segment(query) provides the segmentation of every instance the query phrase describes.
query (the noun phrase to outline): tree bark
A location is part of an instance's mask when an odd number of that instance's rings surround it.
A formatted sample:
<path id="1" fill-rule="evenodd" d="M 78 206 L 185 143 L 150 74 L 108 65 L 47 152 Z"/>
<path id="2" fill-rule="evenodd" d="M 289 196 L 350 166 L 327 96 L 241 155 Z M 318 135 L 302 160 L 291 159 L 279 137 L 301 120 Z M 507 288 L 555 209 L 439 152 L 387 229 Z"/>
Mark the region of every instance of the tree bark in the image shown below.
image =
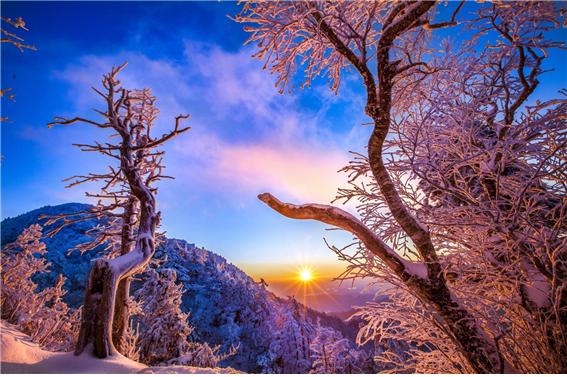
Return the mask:
<path id="1" fill-rule="evenodd" d="M 112 335 L 113 343 L 120 354 L 124 351 L 122 348 L 122 342 L 129 324 L 130 313 L 128 304 L 129 298 L 129 294 L 131 283 L 131 278 L 127 277 L 118 282 L 116 294 L 116 303 L 114 312 L 113 329 Z"/>
<path id="2" fill-rule="evenodd" d="M 113 332 L 113 343 L 119 352 L 123 352 L 122 346 L 122 342 L 129 324 L 129 317 L 130 317 L 128 304 L 131 279 L 125 278 L 119 282 L 116 294 L 116 305 L 114 313 Z M 134 226 L 136 222 L 136 213 L 137 201 L 135 197 L 131 195 L 128 199 L 124 208 L 124 212 L 122 216 L 123 220 L 121 235 L 121 240 L 120 255 L 125 255 L 132 251 L 134 244 Z"/>
<path id="3" fill-rule="evenodd" d="M 75 354 L 81 354 L 89 343 L 93 344 L 93 352 L 97 357 L 102 358 L 119 353 L 113 343 L 113 327 L 116 297 L 119 283 L 140 270 L 151 258 L 155 251 L 153 240 L 153 230 L 155 230 L 155 220 L 151 222 L 153 226 L 152 234 L 144 234 L 139 238 L 135 249 L 130 253 L 111 260 L 105 259 L 100 259 L 95 262 L 88 278 L 81 321 L 81 327 L 77 344 Z"/>
<path id="4" fill-rule="evenodd" d="M 75 351 L 76 356 L 81 354 L 89 343 L 93 344 L 93 352 L 96 357 L 103 358 L 116 352 L 112 339 L 111 331 L 114 303 L 118 280 L 109 265 L 108 261 L 103 259 L 97 259 L 94 264 L 89 274 L 86 288 L 81 321 L 81 325 L 78 340 Z"/>

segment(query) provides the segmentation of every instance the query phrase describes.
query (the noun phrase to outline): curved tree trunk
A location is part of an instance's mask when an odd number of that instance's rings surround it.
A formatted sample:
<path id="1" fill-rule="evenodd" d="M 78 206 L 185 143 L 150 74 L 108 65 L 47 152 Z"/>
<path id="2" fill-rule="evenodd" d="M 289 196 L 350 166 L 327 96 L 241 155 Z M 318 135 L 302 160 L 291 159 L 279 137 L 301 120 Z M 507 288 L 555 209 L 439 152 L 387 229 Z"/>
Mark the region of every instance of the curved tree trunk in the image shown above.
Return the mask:
<path id="1" fill-rule="evenodd" d="M 113 328 L 113 343 L 119 352 L 123 352 L 122 345 L 125 334 L 128 327 L 130 314 L 128 304 L 131 279 L 127 277 L 121 280 L 118 284 L 116 295 Z M 137 200 L 132 194 L 128 199 L 124 208 L 121 238 L 120 254 L 125 255 L 132 251 L 134 244 L 134 226 L 136 223 Z"/>
<path id="2" fill-rule="evenodd" d="M 96 260 L 88 278 L 81 321 L 81 326 L 75 354 L 81 354 L 89 344 L 93 343 L 93 352 L 97 357 L 102 358 L 118 353 L 113 341 L 113 327 L 116 305 L 117 291 L 120 282 L 127 280 L 129 276 L 139 271 L 151 258 L 155 251 L 153 240 L 153 229 L 155 229 L 155 219 L 152 223 L 152 232 L 144 234 L 139 238 L 135 249 L 129 253 L 111 260 L 105 259 Z"/>
<path id="3" fill-rule="evenodd" d="M 118 353 L 113 343 L 113 328 L 116 300 L 119 283 L 142 269 L 154 255 L 155 251 L 154 237 L 156 228 L 159 221 L 159 215 L 155 210 L 155 198 L 139 175 L 132 162 L 132 155 L 130 142 L 126 134 L 122 149 L 122 156 L 121 167 L 127 179 L 133 193 L 140 202 L 140 218 L 136 243 L 133 250 L 114 259 L 100 259 L 95 262 L 88 278 L 85 296 L 80 332 L 75 354 L 81 354 L 89 343 L 93 344 L 93 352 L 99 359 Z M 128 285 L 124 284 L 122 290 Z"/>
<path id="4" fill-rule="evenodd" d="M 124 336 L 129 325 L 130 309 L 128 305 L 131 282 L 131 278 L 127 277 L 119 281 L 116 291 L 116 295 L 112 335 L 113 343 L 119 352 L 123 353 L 122 345 Z"/>

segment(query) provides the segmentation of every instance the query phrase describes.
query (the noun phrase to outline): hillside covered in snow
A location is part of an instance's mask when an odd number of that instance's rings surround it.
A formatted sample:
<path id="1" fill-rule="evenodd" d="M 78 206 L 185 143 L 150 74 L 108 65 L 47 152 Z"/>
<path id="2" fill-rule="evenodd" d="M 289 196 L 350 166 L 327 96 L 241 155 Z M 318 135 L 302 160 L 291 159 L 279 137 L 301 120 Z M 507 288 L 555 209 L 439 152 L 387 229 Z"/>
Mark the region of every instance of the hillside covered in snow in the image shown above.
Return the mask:
<path id="1" fill-rule="evenodd" d="M 77 357 L 70 352 L 52 352 L 44 350 L 30 340 L 28 336 L 22 333 L 4 321 L 0 321 L 0 332 L 1 364 L 0 373 L 58 373 L 62 374 L 77 373 L 118 374 L 133 373 L 144 374 L 167 373 L 200 374 L 220 374 L 235 373 L 235 370 L 227 368 L 202 368 L 182 366 L 152 367 L 136 362 L 119 355 L 100 360 L 87 353 Z"/>
<path id="2" fill-rule="evenodd" d="M 177 282 L 183 284 L 184 292 L 181 308 L 190 313 L 188 320 L 193 327 L 192 340 L 221 346 L 221 351 L 227 352 L 233 347 L 238 347 L 238 353 L 224 361 L 222 365 L 246 372 L 283 373 L 305 373 L 311 370 L 313 362 L 311 344 L 316 337 L 321 337 L 323 333 L 333 334 L 334 339 L 343 338 L 345 358 L 365 361 L 364 371 L 371 372 L 372 366 L 364 351 L 358 350 L 353 341 L 357 329 L 355 325 L 307 308 L 292 298 L 279 298 L 221 256 L 182 240 L 166 239 L 159 247 L 154 259 L 162 261 L 158 269 L 169 268 L 177 270 Z M 87 220 L 69 225 L 53 237 L 44 239 L 48 252 L 44 255 L 51 264 L 49 273 L 37 278 L 40 288 L 54 284 L 59 272 L 67 278 L 65 288 L 68 292 L 64 299 L 72 307 L 76 308 L 82 304 L 82 298 L 86 277 L 93 259 L 97 257 L 96 250 L 82 254 L 72 249 L 78 244 L 87 241 L 90 237 L 85 233 L 96 224 L 96 220 Z M 12 242 L 27 227 L 35 223 L 46 224 L 41 216 L 77 212 L 89 208 L 84 204 L 71 203 L 57 206 L 48 206 L 2 221 L 2 245 Z M 133 283 L 133 292 L 139 287 L 142 276 Z M 45 226 L 44 233 L 48 232 L 55 225 Z"/>

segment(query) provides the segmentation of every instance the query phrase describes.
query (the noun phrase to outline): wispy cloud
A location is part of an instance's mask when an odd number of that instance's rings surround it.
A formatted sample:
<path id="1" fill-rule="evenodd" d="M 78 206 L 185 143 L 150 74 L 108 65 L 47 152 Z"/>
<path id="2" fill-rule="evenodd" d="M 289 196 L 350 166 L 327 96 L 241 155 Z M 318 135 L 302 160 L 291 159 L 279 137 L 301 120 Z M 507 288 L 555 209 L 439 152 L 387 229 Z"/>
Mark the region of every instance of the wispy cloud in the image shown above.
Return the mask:
<path id="1" fill-rule="evenodd" d="M 201 165 L 200 171 L 195 171 L 195 166 L 199 166 L 198 161 L 185 178 L 196 180 L 208 186 L 209 190 L 226 192 L 232 195 L 253 197 L 260 192 L 268 191 L 276 193 L 286 199 L 302 201 L 315 201 L 330 202 L 334 197 L 337 186 L 344 183 L 344 177 L 336 171 L 346 163 L 347 156 L 339 150 L 326 150 L 322 147 L 311 144 L 274 144 L 270 141 L 253 143 L 248 145 L 236 144 L 231 144 L 218 140 L 210 140 L 207 146 L 209 153 L 205 163 Z M 187 144 L 178 145 L 180 153 L 190 149 Z M 196 174 L 192 178 L 189 174 Z"/>
<path id="2" fill-rule="evenodd" d="M 318 124 L 325 110 L 309 110 L 301 106 L 295 96 L 278 94 L 273 77 L 261 69 L 261 63 L 250 59 L 251 51 L 246 48 L 236 52 L 228 52 L 216 46 L 186 41 L 185 46 L 185 60 L 180 62 L 151 59 L 138 53 L 126 52 L 105 56 L 86 56 L 55 74 L 59 78 L 67 81 L 77 111 L 84 111 L 99 102 L 89 88 L 100 81 L 100 76 L 112 66 L 127 60 L 130 64 L 121 76 L 124 86 L 133 88 L 150 87 L 158 98 L 158 105 L 161 112 L 160 127 L 166 128 L 176 114 L 186 112 L 192 113 L 191 132 L 174 142 L 167 157 L 168 173 L 178 178 L 176 188 L 183 191 L 191 181 L 193 191 L 200 187 L 203 192 L 215 192 L 234 199 L 253 198 L 262 191 L 271 191 L 288 200 L 329 202 L 333 199 L 338 186 L 344 185 L 346 177 L 336 172 L 349 161 L 344 143 L 358 137 L 358 132 L 351 130 L 337 136 Z M 324 103 L 335 100 L 330 97 L 321 99 Z"/>

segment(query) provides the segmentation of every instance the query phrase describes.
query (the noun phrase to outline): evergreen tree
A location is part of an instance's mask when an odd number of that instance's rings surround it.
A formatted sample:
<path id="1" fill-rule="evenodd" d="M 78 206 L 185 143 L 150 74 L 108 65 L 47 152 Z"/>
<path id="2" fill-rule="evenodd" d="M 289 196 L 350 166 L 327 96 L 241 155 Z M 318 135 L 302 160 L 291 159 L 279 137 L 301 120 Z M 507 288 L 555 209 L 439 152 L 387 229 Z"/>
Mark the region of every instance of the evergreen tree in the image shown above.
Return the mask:
<path id="1" fill-rule="evenodd" d="M 363 351 L 356 349 L 353 344 L 340 333 L 332 328 L 323 326 L 318 322 L 316 329 L 316 335 L 310 344 L 311 356 L 313 361 L 310 373 L 325 374 L 331 373 L 335 374 L 340 373 L 372 373 L 372 364 L 368 362 L 370 357 Z"/>
<path id="2" fill-rule="evenodd" d="M 177 275 L 174 269 L 164 269 L 159 273 L 154 269 L 149 269 L 147 279 L 138 293 L 141 303 L 141 313 L 139 317 L 141 325 L 141 332 L 139 340 L 140 360 L 146 364 L 155 365 L 183 355 L 189 348 L 189 337 L 193 330 L 187 321 L 189 314 L 181 311 L 180 307 L 183 291 L 181 285 L 175 283 Z"/>
<path id="3" fill-rule="evenodd" d="M 177 274 L 174 269 L 162 269 L 158 272 L 154 269 L 149 269 L 147 279 L 137 294 L 140 306 L 139 316 L 140 328 L 138 339 L 138 353 L 140 361 L 150 365 L 185 365 L 209 368 L 217 367 L 220 362 L 236 353 L 236 349 L 232 348 L 227 354 L 219 354 L 220 346 L 211 347 L 206 343 L 191 342 L 189 338 L 192 333 L 193 329 L 188 323 L 189 312 L 184 313 L 180 307 L 184 291 L 181 284 L 176 284 Z"/>

